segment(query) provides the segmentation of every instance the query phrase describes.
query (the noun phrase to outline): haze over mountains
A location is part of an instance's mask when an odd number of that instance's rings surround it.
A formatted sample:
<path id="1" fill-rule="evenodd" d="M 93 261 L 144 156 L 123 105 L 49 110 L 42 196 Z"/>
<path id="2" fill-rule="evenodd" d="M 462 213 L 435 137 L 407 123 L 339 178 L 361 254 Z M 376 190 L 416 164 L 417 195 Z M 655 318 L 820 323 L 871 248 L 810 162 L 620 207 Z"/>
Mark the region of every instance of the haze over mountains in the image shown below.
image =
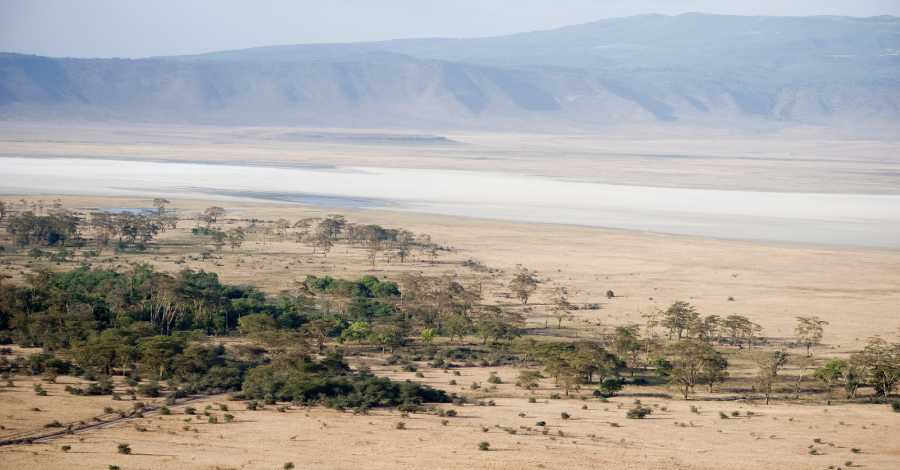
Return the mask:
<path id="1" fill-rule="evenodd" d="M 0 117 L 5 119 L 106 120 L 262 125 L 358 127 L 565 128 L 590 129 L 659 123 L 740 128 L 816 125 L 830 127 L 895 129 L 900 123 L 900 17 L 746 17 L 688 14 L 677 16 L 650 15 L 606 20 L 553 30 L 477 39 L 413 39 L 368 43 L 277 46 L 185 56 L 138 59 L 76 59 L 0 54 Z"/>

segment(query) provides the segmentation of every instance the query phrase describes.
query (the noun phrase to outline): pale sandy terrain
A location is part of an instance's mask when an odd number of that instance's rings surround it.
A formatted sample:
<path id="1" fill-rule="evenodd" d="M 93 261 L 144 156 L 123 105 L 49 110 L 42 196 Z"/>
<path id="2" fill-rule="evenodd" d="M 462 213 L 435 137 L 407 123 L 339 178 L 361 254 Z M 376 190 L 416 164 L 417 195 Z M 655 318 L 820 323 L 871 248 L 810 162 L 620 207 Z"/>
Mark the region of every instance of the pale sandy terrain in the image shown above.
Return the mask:
<path id="1" fill-rule="evenodd" d="M 48 443 L 0 448 L 0 468 L 104 468 L 112 463 L 122 468 L 273 469 L 291 461 L 300 469 L 396 468 L 487 469 L 557 468 L 694 469 L 764 469 L 778 468 L 803 469 L 845 468 L 848 461 L 861 468 L 892 470 L 900 459 L 900 443 L 892 438 L 898 431 L 898 420 L 885 406 L 775 404 L 691 401 L 643 398 L 641 403 L 655 410 L 645 421 L 624 418 L 635 398 L 617 397 L 605 403 L 594 399 L 547 399 L 549 388 L 536 391 L 536 403 L 528 403 L 525 392 L 503 383 L 494 391 L 482 393 L 484 401 L 493 396 L 496 406 L 442 406 L 458 410 L 459 416 L 445 419 L 429 413 L 403 417 L 396 411 L 376 411 L 364 416 L 318 408 L 308 410 L 294 407 L 282 413 L 270 406 L 260 411 L 245 411 L 243 403 L 212 399 L 190 404 L 203 411 L 206 404 L 216 404 L 210 413 L 219 417 L 219 424 L 209 424 L 204 416 L 186 416 L 178 405 L 171 416 L 152 415 L 113 427 L 65 437 Z M 489 371 L 498 369 L 505 382 L 514 380 L 514 369 L 462 368 L 459 383 L 485 380 Z M 420 381 L 452 389 L 444 372 L 430 369 Z M 12 394 L 35 403 L 51 401 L 49 397 L 34 397 L 31 392 L 18 389 Z M 233 423 L 223 423 L 217 403 L 225 403 L 235 418 Z M 134 455 L 117 454 L 118 443 L 129 443 Z M 738 412 L 741 416 L 721 419 L 718 412 Z M 488 453 L 477 449 L 482 440 L 491 443 Z M 412 374 L 387 373 L 397 378 L 412 378 Z M 11 407 L 4 401 L 0 406 L 4 413 Z M 809 455 L 811 445 L 822 455 Z M 572 418 L 563 421 L 561 412 L 568 412 Z M 690 412 L 690 405 L 699 406 L 699 413 Z M 60 450 L 65 444 L 72 447 L 67 453 Z M 402 421 L 407 429 L 395 428 Z M 374 370 L 385 375 L 383 367 Z"/>

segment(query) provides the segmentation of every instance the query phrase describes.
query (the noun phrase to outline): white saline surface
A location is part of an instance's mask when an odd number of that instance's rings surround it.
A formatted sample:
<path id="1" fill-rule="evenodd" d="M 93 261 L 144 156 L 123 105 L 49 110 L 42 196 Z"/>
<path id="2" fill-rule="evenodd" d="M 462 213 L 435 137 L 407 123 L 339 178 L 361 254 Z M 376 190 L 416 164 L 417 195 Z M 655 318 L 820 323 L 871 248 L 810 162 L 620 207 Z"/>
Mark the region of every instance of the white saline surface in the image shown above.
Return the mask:
<path id="1" fill-rule="evenodd" d="M 576 182 L 542 177 L 483 172 L 356 167 L 338 168 L 276 167 L 248 165 L 66 158 L 0 158 L 0 194 L 55 194 L 234 198 L 303 203 L 344 207 L 374 207 L 453 215 L 532 222 L 572 224 L 720 238 L 886 248 L 900 248 L 900 195 L 786 193 L 645 187 Z"/>

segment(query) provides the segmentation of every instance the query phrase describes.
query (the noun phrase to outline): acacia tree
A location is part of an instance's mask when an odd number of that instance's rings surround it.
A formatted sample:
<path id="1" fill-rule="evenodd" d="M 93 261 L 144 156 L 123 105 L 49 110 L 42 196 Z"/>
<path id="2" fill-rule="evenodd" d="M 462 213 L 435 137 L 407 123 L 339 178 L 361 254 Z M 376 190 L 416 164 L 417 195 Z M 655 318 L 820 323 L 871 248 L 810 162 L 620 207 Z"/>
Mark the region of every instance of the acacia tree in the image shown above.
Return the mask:
<path id="1" fill-rule="evenodd" d="M 477 335 L 482 338 L 482 342 L 486 343 L 490 340 L 496 341 L 505 340 L 511 340 L 520 335 L 521 328 L 524 324 L 524 318 L 520 315 L 516 313 L 504 310 L 495 306 L 488 306 L 481 309 L 477 314 L 475 320 L 475 330 Z"/>
<path id="2" fill-rule="evenodd" d="M 551 309 L 551 316 L 557 320 L 557 328 L 561 328 L 561 324 L 563 320 L 570 320 L 574 317 L 571 312 L 575 307 L 568 299 L 568 291 L 566 287 L 562 286 L 558 286 L 554 288 L 554 292 Z"/>
<path id="3" fill-rule="evenodd" d="M 811 356 L 811 350 L 812 346 L 817 345 L 821 342 L 824 334 L 824 327 L 830 323 L 816 316 L 802 317 L 796 317 L 798 323 L 795 328 L 795 334 L 799 343 L 806 347 L 807 358 Z"/>
<path id="4" fill-rule="evenodd" d="M 673 335 L 680 341 L 685 333 L 694 329 L 699 319 L 699 315 L 694 307 L 689 303 L 682 301 L 676 301 L 664 312 L 661 325 L 669 330 L 670 339 Z"/>
<path id="5" fill-rule="evenodd" d="M 207 208 L 206 208 L 200 216 L 200 220 L 206 223 L 207 227 L 216 224 L 218 220 L 225 215 L 225 209 L 217 206 L 212 206 Z"/>
<path id="6" fill-rule="evenodd" d="M 616 326 L 612 347 L 615 353 L 620 357 L 625 359 L 633 377 L 640 364 L 640 355 L 644 348 L 640 336 L 640 325 Z"/>
<path id="7" fill-rule="evenodd" d="M 520 300 L 523 305 L 527 305 L 529 298 L 536 290 L 541 281 L 538 278 L 535 272 L 531 271 L 526 268 L 522 267 L 514 276 L 510 282 L 509 287 L 517 298 Z"/>
<path id="8" fill-rule="evenodd" d="M 739 348 L 743 348 L 742 340 L 746 339 L 748 346 L 752 347 L 752 338 L 761 331 L 761 327 L 750 320 L 746 317 L 739 315 L 730 315 L 722 321 L 722 327 L 731 339 L 731 343 L 738 346 Z"/>
<path id="9" fill-rule="evenodd" d="M 163 216 L 165 212 L 166 206 L 171 202 L 169 200 L 162 198 L 153 198 L 153 204 L 157 211 L 157 216 Z"/>
<path id="10" fill-rule="evenodd" d="M 862 365 L 877 395 L 887 397 L 900 380 L 900 343 L 890 343 L 879 337 L 869 339 L 863 351 L 853 356 L 851 361 Z"/>
<path id="11" fill-rule="evenodd" d="M 772 390 L 778 378 L 778 373 L 783 366 L 787 363 L 788 355 L 785 351 L 766 352 L 760 351 L 753 356 L 753 361 L 758 367 L 756 382 L 759 388 L 765 395 L 766 404 L 769 404 Z"/>
<path id="12" fill-rule="evenodd" d="M 318 353 L 322 353 L 330 332 L 334 329 L 334 323 L 323 319 L 316 319 L 304 324 L 302 330 L 304 335 L 310 339 L 315 343 Z"/>
<path id="13" fill-rule="evenodd" d="M 670 346 L 669 352 L 672 369 L 668 372 L 670 382 L 678 386 L 686 400 L 697 384 L 706 382 L 712 388 L 713 384 L 723 381 L 728 363 L 722 355 L 707 343 L 692 339 L 685 339 Z"/>

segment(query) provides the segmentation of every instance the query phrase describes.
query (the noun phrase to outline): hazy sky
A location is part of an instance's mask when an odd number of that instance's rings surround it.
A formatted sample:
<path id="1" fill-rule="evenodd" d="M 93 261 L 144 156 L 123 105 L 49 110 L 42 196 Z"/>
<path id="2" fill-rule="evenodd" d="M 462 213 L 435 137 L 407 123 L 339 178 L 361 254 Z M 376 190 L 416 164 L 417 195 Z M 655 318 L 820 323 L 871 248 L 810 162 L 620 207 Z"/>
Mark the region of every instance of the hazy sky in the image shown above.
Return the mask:
<path id="1" fill-rule="evenodd" d="M 851 16 L 900 15 L 900 0 L 254 0 L 0 0 L 0 50 L 58 56 L 89 57 L 134 57 L 181 54 L 279 44 L 314 42 L 347 42 L 412 37 L 464 37 L 493 35 L 549 28 L 612 17 L 649 13 L 676 14 L 695 11 L 711 13 L 750 15 L 847 15 Z"/>

